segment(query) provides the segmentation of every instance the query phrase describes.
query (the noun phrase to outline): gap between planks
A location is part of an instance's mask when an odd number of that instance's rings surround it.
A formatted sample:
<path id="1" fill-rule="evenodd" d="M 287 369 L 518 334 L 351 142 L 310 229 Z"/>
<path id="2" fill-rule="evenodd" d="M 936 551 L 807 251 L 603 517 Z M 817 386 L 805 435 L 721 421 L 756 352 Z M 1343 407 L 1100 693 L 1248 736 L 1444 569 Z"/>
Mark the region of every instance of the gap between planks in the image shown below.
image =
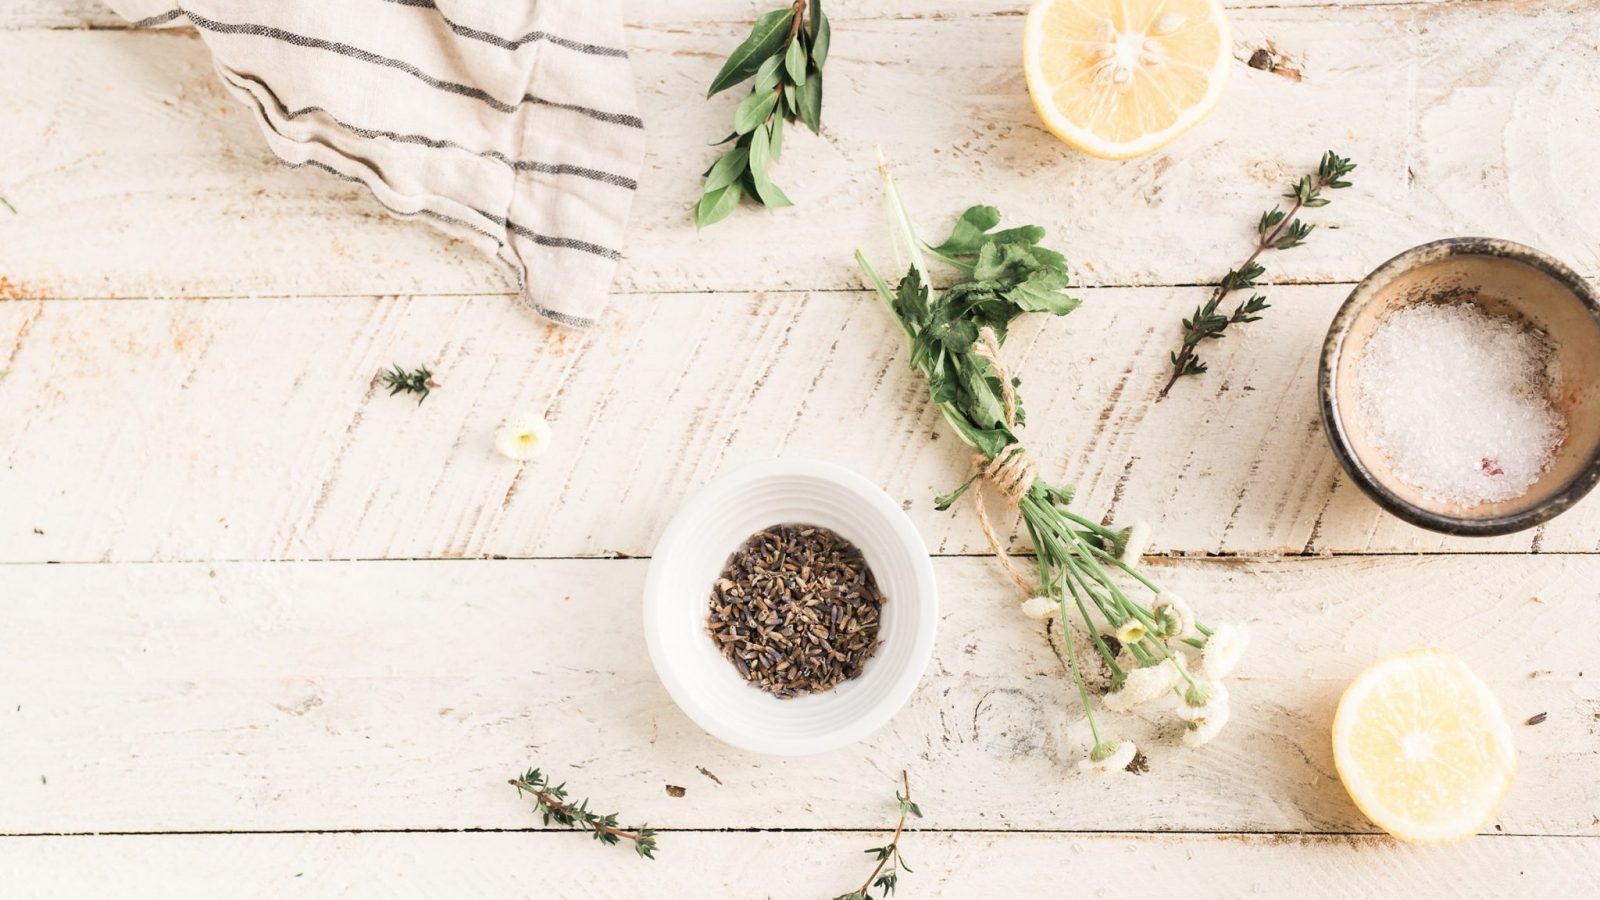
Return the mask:
<path id="1" fill-rule="evenodd" d="M 527 827 L 453 827 L 333 828 L 67 831 L 0 832 L 0 838 L 58 838 L 314 835 L 463 834 L 586 834 L 579 829 L 531 826 Z M 1172 829 L 1129 830 L 1125 829 L 1019 828 L 916 828 L 907 825 L 902 831 L 908 835 L 1055 835 L 1075 837 L 1137 837 L 1158 836 L 1264 839 L 1384 839 L 1389 836 L 1379 831 L 1303 831 Z M 657 834 L 881 834 L 893 829 L 885 827 L 844 826 L 840 827 L 654 827 Z M 1497 831 L 1477 834 L 1476 838 L 1498 839 L 1531 838 L 1542 840 L 1595 840 L 1594 836 L 1575 833 Z"/>
<path id="2" fill-rule="evenodd" d="M 117 566 L 305 564 L 483 562 L 649 562 L 653 556 L 618 553 L 598 553 L 591 555 L 509 555 L 350 557 L 288 557 L 230 558 L 212 557 L 102 560 L 0 560 L 0 568 L 52 566 L 76 567 Z M 1575 558 L 1600 556 L 1600 550 L 1559 550 L 1547 551 L 1489 550 L 1483 551 L 1441 548 L 1423 551 L 1399 550 L 1284 552 L 1261 551 L 1170 553 L 1147 554 L 1144 560 L 1175 563 L 1246 564 L 1278 561 L 1364 559 L 1508 557 Z M 928 555 L 935 560 L 994 559 L 993 553 L 933 552 Z M 1009 549 L 1008 557 L 1029 560 L 1036 558 L 1033 553 Z"/>

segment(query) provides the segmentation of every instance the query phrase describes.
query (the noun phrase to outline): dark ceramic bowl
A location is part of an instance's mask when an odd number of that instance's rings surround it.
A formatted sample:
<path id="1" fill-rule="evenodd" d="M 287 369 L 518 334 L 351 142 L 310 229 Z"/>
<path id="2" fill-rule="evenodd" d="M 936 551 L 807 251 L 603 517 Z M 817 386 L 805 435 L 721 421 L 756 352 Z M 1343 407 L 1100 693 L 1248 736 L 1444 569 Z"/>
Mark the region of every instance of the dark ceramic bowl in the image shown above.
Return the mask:
<path id="1" fill-rule="evenodd" d="M 1564 264 L 1535 249 L 1509 241 L 1486 238 L 1456 238 L 1413 247 L 1385 263 L 1358 284 L 1333 319 L 1321 356 L 1319 383 L 1321 418 L 1335 455 L 1352 480 L 1385 510 L 1414 525 L 1447 534 L 1488 536 L 1507 534 L 1536 526 L 1570 508 L 1600 481 L 1600 300 L 1589 284 Z M 1569 426 L 1563 443 L 1547 471 L 1520 497 L 1470 506 L 1433 499 L 1399 480 L 1385 457 L 1374 448 L 1359 415 L 1353 371 L 1375 329 L 1393 309 L 1458 288 L 1491 313 L 1519 317 L 1544 333 L 1552 345 L 1561 371 L 1551 399 Z"/>

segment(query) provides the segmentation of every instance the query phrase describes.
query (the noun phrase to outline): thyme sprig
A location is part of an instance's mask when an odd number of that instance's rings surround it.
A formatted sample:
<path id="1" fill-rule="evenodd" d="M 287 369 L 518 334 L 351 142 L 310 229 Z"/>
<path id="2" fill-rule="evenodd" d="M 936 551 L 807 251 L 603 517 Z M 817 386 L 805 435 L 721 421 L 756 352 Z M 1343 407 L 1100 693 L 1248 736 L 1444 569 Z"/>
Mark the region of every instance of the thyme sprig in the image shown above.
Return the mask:
<path id="1" fill-rule="evenodd" d="M 418 406 L 431 393 L 431 389 L 439 385 L 433 381 L 433 373 L 425 366 L 420 366 L 413 371 L 408 372 L 396 364 L 382 374 L 383 386 L 390 388 L 390 397 L 404 392 L 418 394 Z"/>
<path id="2" fill-rule="evenodd" d="M 618 814 L 601 814 L 590 812 L 587 798 L 575 804 L 569 800 L 565 784 L 551 784 L 547 776 L 535 767 L 520 776 L 509 780 L 521 796 L 524 792 L 533 797 L 544 824 L 555 823 L 562 826 L 590 831 L 595 839 L 603 844 L 614 845 L 623 840 L 631 841 L 637 854 L 648 859 L 653 859 L 656 848 L 656 832 L 645 826 L 626 828 L 618 826 Z"/>
<path id="3" fill-rule="evenodd" d="M 1357 165 L 1329 150 L 1322 156 L 1316 175 L 1306 174 L 1283 196 L 1294 200 L 1286 212 L 1277 205 L 1262 214 L 1257 221 L 1255 246 L 1243 263 L 1225 275 L 1205 304 L 1196 308 L 1193 316 L 1182 320 L 1183 331 L 1181 347 L 1170 354 L 1172 369 L 1169 379 L 1158 395 L 1158 399 L 1165 398 L 1180 377 L 1203 374 L 1209 367 L 1198 355 L 1199 344 L 1207 340 L 1220 340 L 1230 326 L 1260 320 L 1260 313 L 1270 307 L 1265 297 L 1253 290 L 1267 270 L 1256 261 L 1267 250 L 1286 250 L 1303 244 L 1315 226 L 1306 224 L 1297 217 L 1302 209 L 1326 206 L 1330 201 L 1322 191 L 1348 187 L 1352 183 L 1344 179 Z M 1242 289 L 1252 289 L 1250 297 L 1237 305 L 1230 314 L 1219 312 L 1219 304 L 1229 294 Z"/>
<path id="4" fill-rule="evenodd" d="M 735 110 L 734 130 L 718 144 L 734 144 L 706 170 L 703 193 L 693 212 L 697 227 L 704 228 L 728 216 L 744 197 L 768 208 L 791 206 L 793 201 L 771 180 L 768 168 L 782 157 L 784 123 L 799 120 L 815 133 L 820 133 L 824 67 L 831 41 L 831 27 L 819 0 L 794 0 L 787 6 L 767 12 L 757 19 L 749 36 L 735 49 L 710 85 L 708 97 L 753 78 L 752 89 Z"/>
<path id="5" fill-rule="evenodd" d="M 870 848 L 863 852 L 875 856 L 877 863 L 858 890 L 838 896 L 833 900 L 872 900 L 871 891 L 876 888 L 882 888 L 882 897 L 887 898 L 896 891 L 899 871 L 910 872 L 914 871 L 904 862 L 898 846 L 909 815 L 922 818 L 922 811 L 912 799 L 907 773 L 902 770 L 903 795 L 898 789 L 895 795 L 900 807 L 900 817 L 889 843 L 885 846 Z"/>

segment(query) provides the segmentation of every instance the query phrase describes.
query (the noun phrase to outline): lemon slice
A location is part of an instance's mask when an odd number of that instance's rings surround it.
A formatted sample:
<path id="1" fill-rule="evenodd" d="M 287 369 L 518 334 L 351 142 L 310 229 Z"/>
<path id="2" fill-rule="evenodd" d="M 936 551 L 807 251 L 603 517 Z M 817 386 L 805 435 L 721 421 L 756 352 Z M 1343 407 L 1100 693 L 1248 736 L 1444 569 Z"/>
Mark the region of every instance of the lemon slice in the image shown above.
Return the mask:
<path id="1" fill-rule="evenodd" d="M 1149 153 L 1166 144 L 1202 119 L 1219 100 L 1231 66 L 1231 38 L 1220 0 L 1037 0 L 1027 18 L 1023 64 L 1032 101 L 1046 128 L 1068 144 L 1099 158 L 1123 159 Z"/>
<path id="2" fill-rule="evenodd" d="M 1345 690 L 1333 722 L 1333 751 L 1338 774 L 1355 803 L 1371 821 L 1399 839 L 1424 844 L 1443 844 L 1475 834 L 1489 822 L 1506 796 L 1515 774 L 1516 758 L 1510 729 L 1494 694 L 1457 657 L 1440 649 L 1413 651 L 1378 662 L 1362 674 Z"/>

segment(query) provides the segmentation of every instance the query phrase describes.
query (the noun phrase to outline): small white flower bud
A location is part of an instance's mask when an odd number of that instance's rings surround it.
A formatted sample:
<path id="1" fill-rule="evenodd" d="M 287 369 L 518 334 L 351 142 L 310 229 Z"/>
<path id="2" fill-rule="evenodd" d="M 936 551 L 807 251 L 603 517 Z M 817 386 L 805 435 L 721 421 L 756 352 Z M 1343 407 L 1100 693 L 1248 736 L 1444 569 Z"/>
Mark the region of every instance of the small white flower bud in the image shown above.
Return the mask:
<path id="1" fill-rule="evenodd" d="M 1173 690 L 1181 677 L 1174 660 L 1168 659 L 1159 664 L 1135 669 L 1128 672 L 1119 688 L 1107 694 L 1104 699 L 1104 706 L 1113 711 L 1125 711 L 1139 705 L 1158 699 Z"/>
<path id="2" fill-rule="evenodd" d="M 1097 745 L 1092 751 L 1088 759 L 1078 761 L 1079 770 L 1086 775 L 1103 776 L 1125 770 L 1133 761 L 1137 753 L 1136 745 L 1130 741 L 1122 741 L 1115 744 L 1105 742 Z"/>
<path id="3" fill-rule="evenodd" d="M 1114 633 L 1117 640 L 1125 646 L 1137 643 L 1148 635 L 1148 630 L 1144 624 L 1137 619 L 1130 618 L 1118 627 Z"/>
<path id="4" fill-rule="evenodd" d="M 1038 620 L 1047 620 L 1054 616 L 1059 610 L 1059 604 L 1053 599 L 1043 596 L 1035 596 L 1023 601 L 1021 605 L 1022 612 L 1030 618 Z"/>
<path id="5" fill-rule="evenodd" d="M 549 424 L 542 416 L 526 415 L 508 420 L 495 434 L 495 449 L 508 458 L 519 461 L 529 461 L 542 456 L 547 450 L 552 440 L 552 430 Z"/>
<path id="6" fill-rule="evenodd" d="M 1195 616 L 1189 604 L 1175 592 L 1163 591 L 1152 605 L 1152 613 L 1156 620 L 1163 637 L 1180 640 L 1195 635 Z"/>
<path id="7" fill-rule="evenodd" d="M 1152 537 L 1151 526 L 1142 519 L 1123 532 L 1121 538 L 1121 548 L 1118 556 L 1122 563 L 1129 566 L 1137 566 L 1149 548 Z"/>
<path id="8" fill-rule="evenodd" d="M 1206 674 L 1214 679 L 1221 679 L 1231 674 L 1248 646 L 1251 637 L 1247 626 L 1224 624 L 1216 627 L 1202 649 L 1201 660 L 1201 668 Z"/>
<path id="9" fill-rule="evenodd" d="M 1188 721 L 1182 742 L 1189 746 L 1201 746 L 1211 741 L 1221 732 L 1229 717 L 1229 709 L 1226 703 L 1210 710 L 1204 717 Z"/>

